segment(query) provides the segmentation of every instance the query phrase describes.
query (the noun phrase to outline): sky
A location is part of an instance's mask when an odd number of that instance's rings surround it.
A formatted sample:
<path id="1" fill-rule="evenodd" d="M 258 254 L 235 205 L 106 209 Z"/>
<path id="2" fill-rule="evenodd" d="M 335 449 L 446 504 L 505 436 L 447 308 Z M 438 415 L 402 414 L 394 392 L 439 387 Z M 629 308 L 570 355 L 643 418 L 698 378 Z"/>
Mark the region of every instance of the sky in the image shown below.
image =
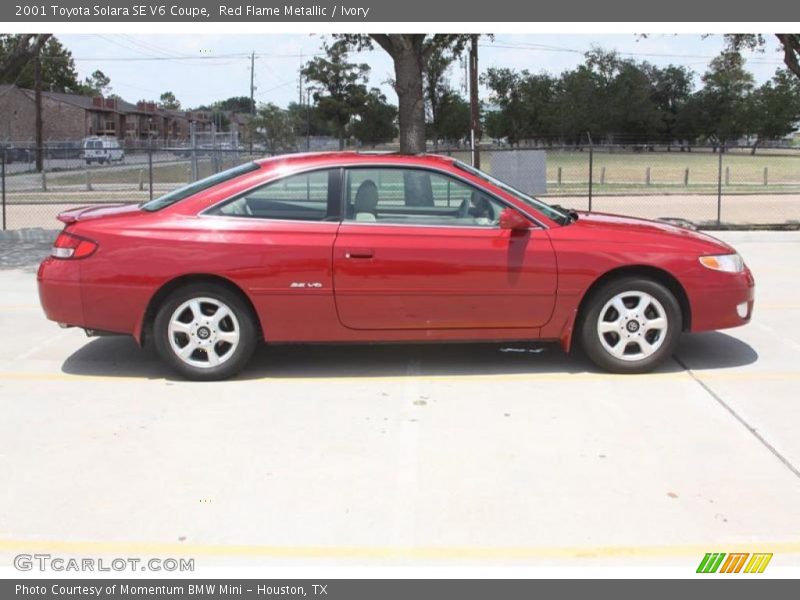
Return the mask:
<path id="1" fill-rule="evenodd" d="M 164 91 L 172 91 L 186 109 L 234 96 L 250 96 L 250 52 L 256 52 L 254 75 L 256 102 L 271 102 L 283 107 L 298 99 L 299 68 L 315 54 L 319 54 L 324 37 L 316 34 L 212 35 L 153 35 L 108 33 L 59 35 L 59 39 L 72 52 L 81 80 L 98 68 L 111 78 L 112 91 L 129 101 L 156 100 Z M 638 36 L 633 34 L 520 35 L 514 34 L 498 34 L 493 41 L 483 37 L 479 50 L 479 67 L 481 72 L 490 67 L 507 67 L 557 75 L 582 63 L 584 53 L 596 46 L 660 66 L 671 64 L 686 65 L 700 76 L 711 59 L 723 49 L 724 43 L 721 34 L 705 37 L 691 34 Z M 384 51 L 377 49 L 370 52 L 352 53 L 351 60 L 370 64 L 369 86 L 381 88 L 391 103 L 396 103 L 396 96 L 388 82 L 393 76 L 392 61 Z M 759 84 L 767 80 L 783 65 L 775 38 L 768 33 L 765 53 L 744 52 L 748 67 Z M 464 85 L 464 72 L 456 66 L 451 69 L 450 80 L 455 90 Z M 481 89 L 482 98 L 486 98 L 486 89 Z"/>

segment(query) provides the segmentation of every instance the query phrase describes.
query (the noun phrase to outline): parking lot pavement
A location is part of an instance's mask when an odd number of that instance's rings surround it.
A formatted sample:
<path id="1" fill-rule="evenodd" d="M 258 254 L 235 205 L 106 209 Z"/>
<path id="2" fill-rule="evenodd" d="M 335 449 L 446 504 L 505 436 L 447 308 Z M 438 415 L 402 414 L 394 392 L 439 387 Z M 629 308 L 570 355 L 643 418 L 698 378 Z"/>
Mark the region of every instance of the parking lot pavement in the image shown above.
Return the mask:
<path id="1" fill-rule="evenodd" d="M 705 551 L 773 551 L 773 566 L 800 566 L 800 411 L 797 391 L 800 380 L 800 235 L 793 233 L 730 233 L 719 236 L 735 243 L 755 273 L 758 287 L 754 321 L 744 329 L 684 336 L 675 360 L 651 375 L 621 376 L 596 372 L 583 358 L 566 356 L 555 346 L 538 344 L 265 347 L 236 381 L 203 384 L 178 380 L 126 338 L 86 339 L 79 330 L 61 330 L 43 318 L 35 294 L 34 264 L 0 272 L 0 479 L 11 484 L 0 487 L 0 562 L 19 552 L 46 551 L 84 555 L 125 553 L 191 555 L 200 563 L 416 563 L 677 564 L 693 571 Z"/>

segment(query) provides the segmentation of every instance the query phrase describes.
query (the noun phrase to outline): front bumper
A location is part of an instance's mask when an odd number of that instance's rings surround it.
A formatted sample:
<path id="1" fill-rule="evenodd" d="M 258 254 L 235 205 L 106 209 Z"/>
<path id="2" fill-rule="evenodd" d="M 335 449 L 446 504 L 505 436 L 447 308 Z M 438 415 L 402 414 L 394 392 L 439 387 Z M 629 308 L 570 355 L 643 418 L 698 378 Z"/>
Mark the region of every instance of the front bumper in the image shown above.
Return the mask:
<path id="1" fill-rule="evenodd" d="M 704 331 L 731 328 L 747 324 L 751 319 L 754 305 L 755 289 L 754 279 L 749 269 L 745 268 L 741 273 L 710 273 L 690 292 L 690 299 L 692 316 L 691 331 Z"/>

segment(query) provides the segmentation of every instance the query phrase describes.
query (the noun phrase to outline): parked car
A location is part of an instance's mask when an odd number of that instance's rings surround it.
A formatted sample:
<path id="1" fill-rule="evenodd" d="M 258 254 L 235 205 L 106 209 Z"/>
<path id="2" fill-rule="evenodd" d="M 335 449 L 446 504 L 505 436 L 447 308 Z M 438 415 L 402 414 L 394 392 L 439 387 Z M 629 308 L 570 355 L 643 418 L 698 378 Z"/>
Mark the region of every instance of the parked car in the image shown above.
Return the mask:
<path id="1" fill-rule="evenodd" d="M 44 148 L 44 154 L 47 159 L 80 159 L 83 151 L 83 144 L 78 140 L 76 141 L 50 141 L 45 143 Z"/>
<path id="2" fill-rule="evenodd" d="M 0 144 L 0 151 L 4 154 L 6 163 L 9 164 L 16 162 L 31 162 L 34 158 L 35 152 L 27 148 L 12 144 Z"/>
<path id="3" fill-rule="evenodd" d="M 115 161 L 120 162 L 124 161 L 125 153 L 123 149 L 116 138 L 100 137 L 91 137 L 85 139 L 83 144 L 84 152 L 84 158 L 87 165 L 96 162 L 101 164 Z"/>
<path id="4" fill-rule="evenodd" d="M 240 165 L 140 205 L 92 206 L 73 209 L 58 215 L 65 226 L 38 272 L 39 295 L 46 317 L 67 326 L 79 326 L 90 332 L 129 334 L 140 344 L 154 344 L 163 359 L 187 378 L 211 380 L 232 376 L 247 364 L 258 342 L 396 342 L 553 340 L 569 351 L 577 342 L 600 368 L 622 373 L 649 372 L 672 354 L 681 333 L 735 327 L 749 322 L 753 310 L 754 278 L 734 248 L 710 236 L 669 224 L 619 216 L 559 209 L 529 196 L 461 162 L 445 157 L 337 152 L 276 157 Z"/>

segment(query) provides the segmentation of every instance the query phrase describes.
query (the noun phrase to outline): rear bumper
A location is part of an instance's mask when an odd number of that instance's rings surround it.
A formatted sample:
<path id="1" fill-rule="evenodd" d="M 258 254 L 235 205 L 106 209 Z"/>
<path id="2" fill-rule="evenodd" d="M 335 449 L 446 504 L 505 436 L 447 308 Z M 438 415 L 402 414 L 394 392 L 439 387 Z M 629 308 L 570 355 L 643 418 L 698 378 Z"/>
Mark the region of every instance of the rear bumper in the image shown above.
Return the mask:
<path id="1" fill-rule="evenodd" d="M 46 317 L 50 320 L 63 324 L 75 326 L 84 326 L 84 315 L 80 283 L 80 266 L 77 261 L 65 261 L 48 257 L 40 264 L 37 274 L 38 291 L 40 302 Z"/>
<path id="2" fill-rule="evenodd" d="M 751 272 L 747 268 L 741 273 L 734 274 L 726 273 L 715 273 L 709 276 L 699 285 L 692 290 L 690 297 L 692 316 L 691 331 L 704 331 L 731 328 L 747 324 L 751 319 L 754 305 L 755 287 L 754 279 Z"/>

